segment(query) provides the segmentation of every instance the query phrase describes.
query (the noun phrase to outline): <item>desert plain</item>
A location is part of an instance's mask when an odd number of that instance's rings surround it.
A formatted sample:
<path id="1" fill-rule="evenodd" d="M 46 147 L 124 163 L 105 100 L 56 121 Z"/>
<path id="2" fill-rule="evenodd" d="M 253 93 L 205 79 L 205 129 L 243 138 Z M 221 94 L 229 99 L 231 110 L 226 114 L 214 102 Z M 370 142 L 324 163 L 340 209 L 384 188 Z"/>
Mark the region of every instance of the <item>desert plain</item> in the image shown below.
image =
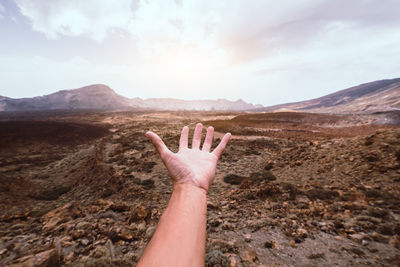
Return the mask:
<path id="1" fill-rule="evenodd" d="M 199 112 L 191 111 L 159 112 L 97 112 L 91 111 L 2 113 L 0 119 L 0 266 L 134 266 L 151 237 L 171 194 L 172 186 L 166 170 L 151 143 L 145 136 L 147 129 L 158 133 L 172 151 L 177 151 L 180 131 L 187 124 L 193 133 L 195 123 L 201 122 L 216 129 L 214 146 L 224 132 L 232 132 L 232 137 L 218 164 L 216 176 L 208 194 L 206 266 L 400 266 L 400 126 L 371 123 L 377 119 L 367 115 L 330 115 L 292 112 L 264 113 Z"/>

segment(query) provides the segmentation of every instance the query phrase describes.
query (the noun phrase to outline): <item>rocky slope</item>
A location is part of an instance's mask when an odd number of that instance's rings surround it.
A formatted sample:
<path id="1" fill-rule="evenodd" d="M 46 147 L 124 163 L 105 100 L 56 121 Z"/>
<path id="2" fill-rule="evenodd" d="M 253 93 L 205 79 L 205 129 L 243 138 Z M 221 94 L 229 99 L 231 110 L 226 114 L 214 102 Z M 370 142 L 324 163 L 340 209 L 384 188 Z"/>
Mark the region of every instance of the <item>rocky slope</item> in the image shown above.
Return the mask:
<path id="1" fill-rule="evenodd" d="M 359 113 L 371 113 L 376 112 L 400 110 L 400 78 L 397 79 L 381 80 L 363 84 L 336 92 L 319 98 L 300 102 L 284 104 L 260 109 L 260 111 L 270 111 L 282 109 L 287 109 L 310 112 L 325 113 L 338 113 L 342 114 Z"/>

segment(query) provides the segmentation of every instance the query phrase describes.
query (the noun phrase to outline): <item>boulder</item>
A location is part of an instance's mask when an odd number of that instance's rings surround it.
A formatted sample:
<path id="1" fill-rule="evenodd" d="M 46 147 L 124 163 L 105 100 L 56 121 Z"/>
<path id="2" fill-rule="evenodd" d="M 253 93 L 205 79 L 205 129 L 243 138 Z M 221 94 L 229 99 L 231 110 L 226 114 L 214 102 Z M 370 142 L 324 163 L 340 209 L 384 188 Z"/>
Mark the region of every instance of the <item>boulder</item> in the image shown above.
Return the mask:
<path id="1" fill-rule="evenodd" d="M 242 183 L 242 182 L 246 177 L 241 176 L 234 174 L 229 174 L 225 176 L 223 180 L 225 181 L 223 182 L 233 185 L 238 185 Z"/>

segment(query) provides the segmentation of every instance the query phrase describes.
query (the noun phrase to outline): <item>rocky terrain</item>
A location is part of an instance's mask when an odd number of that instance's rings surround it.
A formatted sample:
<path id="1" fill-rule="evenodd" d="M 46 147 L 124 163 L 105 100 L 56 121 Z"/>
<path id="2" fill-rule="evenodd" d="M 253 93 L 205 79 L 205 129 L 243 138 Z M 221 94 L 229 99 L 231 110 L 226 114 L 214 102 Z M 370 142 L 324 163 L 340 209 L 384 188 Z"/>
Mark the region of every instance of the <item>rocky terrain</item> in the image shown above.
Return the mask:
<path id="1" fill-rule="evenodd" d="M 193 126 L 199 121 L 216 128 L 215 145 L 224 132 L 231 130 L 233 137 L 218 164 L 216 177 L 209 193 L 208 206 L 206 266 L 400 266 L 400 130 L 399 126 L 372 124 L 374 120 L 367 116 L 342 116 L 300 113 L 245 114 L 205 112 L 132 112 L 94 113 L 37 113 L 28 118 L 17 114 L 7 114 L 0 123 L 0 266 L 134 266 L 151 237 L 171 194 L 171 184 L 164 166 L 144 133 L 150 129 L 160 134 L 171 150 L 177 150 L 180 130 L 185 125 Z"/>

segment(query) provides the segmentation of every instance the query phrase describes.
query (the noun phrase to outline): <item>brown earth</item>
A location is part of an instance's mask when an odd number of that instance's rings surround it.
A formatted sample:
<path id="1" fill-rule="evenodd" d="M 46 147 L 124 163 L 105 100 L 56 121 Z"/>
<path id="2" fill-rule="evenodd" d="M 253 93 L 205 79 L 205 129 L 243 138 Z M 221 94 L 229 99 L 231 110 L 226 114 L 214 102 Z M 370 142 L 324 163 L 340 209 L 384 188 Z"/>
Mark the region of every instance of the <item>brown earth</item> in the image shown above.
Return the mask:
<path id="1" fill-rule="evenodd" d="M 208 209 L 206 266 L 350 266 L 355 265 L 400 266 L 400 127 L 373 125 L 368 117 L 340 116 L 300 113 L 247 114 L 200 112 L 169 112 L 147 113 L 120 112 L 112 113 L 41 114 L 28 121 L 14 120 L 0 123 L 0 265 L 29 266 L 130 266 L 136 263 L 150 238 L 170 196 L 171 184 L 164 166 L 144 134 L 149 129 L 159 133 L 170 148 L 176 152 L 181 126 L 190 125 L 192 131 L 196 122 L 200 121 L 217 129 L 215 144 L 223 132 L 230 131 L 234 134 L 218 165 L 215 181 L 209 192 Z"/>

